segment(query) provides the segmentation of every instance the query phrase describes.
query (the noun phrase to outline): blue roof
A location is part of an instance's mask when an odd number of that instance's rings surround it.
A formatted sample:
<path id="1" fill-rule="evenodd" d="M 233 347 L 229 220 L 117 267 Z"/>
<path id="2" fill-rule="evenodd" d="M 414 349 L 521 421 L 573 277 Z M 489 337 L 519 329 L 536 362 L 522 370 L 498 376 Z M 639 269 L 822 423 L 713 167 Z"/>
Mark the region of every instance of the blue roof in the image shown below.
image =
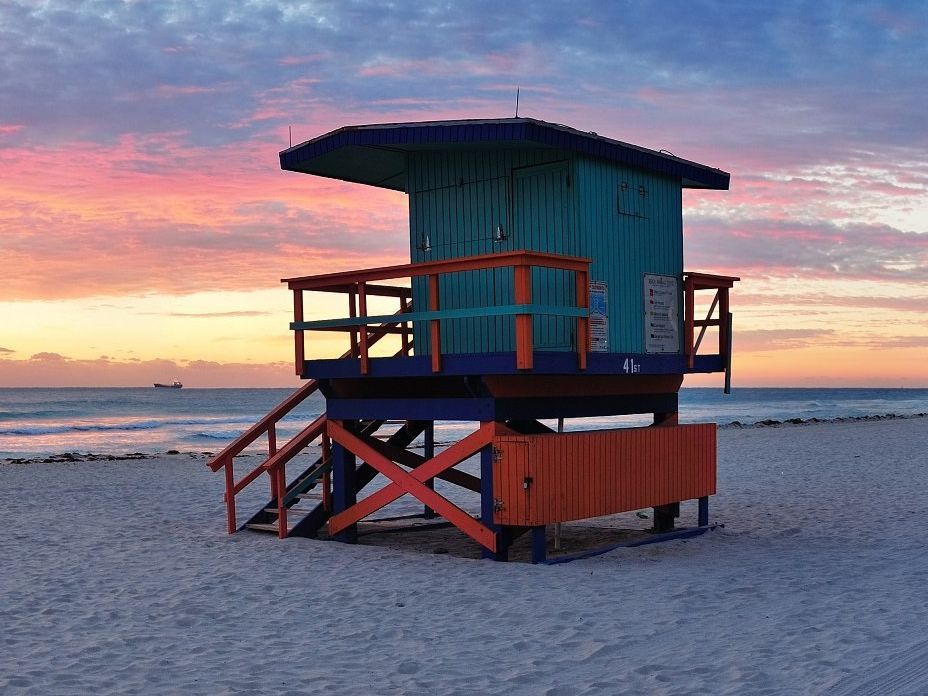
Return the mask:
<path id="1" fill-rule="evenodd" d="M 280 152 L 281 169 L 306 173 L 403 191 L 406 180 L 406 153 L 415 150 L 440 150 L 452 148 L 548 147 L 654 172 L 680 180 L 683 187 L 725 190 L 729 188 L 730 173 L 675 156 L 560 125 L 529 118 L 441 121 L 346 126 Z"/>

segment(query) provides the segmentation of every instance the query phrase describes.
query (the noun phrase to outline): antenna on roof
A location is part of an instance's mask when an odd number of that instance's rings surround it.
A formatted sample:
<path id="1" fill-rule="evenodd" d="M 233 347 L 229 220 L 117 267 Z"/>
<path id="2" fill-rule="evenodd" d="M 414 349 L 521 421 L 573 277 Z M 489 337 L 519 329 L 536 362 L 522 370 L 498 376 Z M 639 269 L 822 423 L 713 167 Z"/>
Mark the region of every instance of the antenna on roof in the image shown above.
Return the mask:
<path id="1" fill-rule="evenodd" d="M 517 86 L 516 102 L 515 107 L 515 118 L 518 118 L 519 100 L 520 88 Z"/>
<path id="2" fill-rule="evenodd" d="M 289 147 L 292 147 L 292 125 L 288 125 L 289 139 Z"/>

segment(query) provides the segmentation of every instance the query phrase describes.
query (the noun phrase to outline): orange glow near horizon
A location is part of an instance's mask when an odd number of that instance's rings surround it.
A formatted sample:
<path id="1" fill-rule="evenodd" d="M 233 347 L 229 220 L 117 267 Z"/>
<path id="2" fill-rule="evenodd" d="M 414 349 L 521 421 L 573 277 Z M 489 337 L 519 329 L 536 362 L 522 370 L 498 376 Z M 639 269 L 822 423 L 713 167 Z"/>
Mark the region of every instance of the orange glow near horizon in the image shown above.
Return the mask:
<path id="1" fill-rule="evenodd" d="M 123 138 L 112 146 L 70 145 L 69 170 L 48 187 L 48 172 L 61 159 L 61 151 L 4 150 L 0 163 L 18 174 L 0 182 L 0 193 L 8 202 L 0 214 L 0 234 L 17 240 L 5 249 L 10 272 L 0 296 L 5 328 L 0 341 L 0 386 L 117 383 L 124 386 L 151 381 L 150 366 L 170 366 L 196 384 L 186 365 L 235 365 L 210 372 L 203 385 L 292 384 L 289 292 L 278 283 L 280 277 L 408 262 L 406 199 L 402 194 L 278 171 L 266 142 L 207 153 L 192 151 L 170 134 L 151 139 Z M 928 386 L 928 362 L 920 358 L 928 347 L 928 288 L 921 284 L 877 277 L 846 283 L 836 274 L 793 273 L 775 257 L 739 267 L 714 245 L 753 238 L 733 228 L 729 241 L 719 242 L 710 225 L 721 215 L 750 231 L 752 215 L 782 205 L 783 193 L 766 180 L 731 192 L 687 193 L 687 239 L 688 269 L 742 275 L 732 294 L 735 328 L 734 385 Z M 346 349 L 344 335 L 312 334 L 310 348 L 319 357 L 334 357 Z M 345 311 L 330 297 L 315 298 L 310 317 L 339 317 Z M 792 236 L 778 232 L 770 244 L 813 245 L 821 234 L 798 231 Z M 718 376 L 688 377 L 689 385 L 719 385 Z M 277 380 L 268 376 L 287 365 Z"/>

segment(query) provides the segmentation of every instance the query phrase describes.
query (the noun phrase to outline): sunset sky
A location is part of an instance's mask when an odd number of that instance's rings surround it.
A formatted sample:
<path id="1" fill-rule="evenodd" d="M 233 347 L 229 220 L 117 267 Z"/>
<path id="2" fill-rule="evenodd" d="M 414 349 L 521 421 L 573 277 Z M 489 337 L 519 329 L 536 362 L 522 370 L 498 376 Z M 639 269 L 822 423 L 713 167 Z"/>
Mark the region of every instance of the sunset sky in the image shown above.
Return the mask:
<path id="1" fill-rule="evenodd" d="M 191 387 L 296 385 L 292 368 L 291 299 L 280 277 L 408 262 L 406 198 L 403 194 L 280 171 L 277 152 L 294 144 L 348 124 L 512 116 L 518 86 L 521 114 L 683 156 L 731 172 L 731 190 L 684 193 L 686 269 L 742 276 L 735 290 L 734 386 L 928 386 L 928 5 L 922 2 L 429 2 L 5 1 L 0 12 L 0 386 L 141 386 L 178 377 Z M 340 307 L 313 309 L 319 316 L 343 314 Z M 720 384 L 718 374 L 687 385 Z"/>

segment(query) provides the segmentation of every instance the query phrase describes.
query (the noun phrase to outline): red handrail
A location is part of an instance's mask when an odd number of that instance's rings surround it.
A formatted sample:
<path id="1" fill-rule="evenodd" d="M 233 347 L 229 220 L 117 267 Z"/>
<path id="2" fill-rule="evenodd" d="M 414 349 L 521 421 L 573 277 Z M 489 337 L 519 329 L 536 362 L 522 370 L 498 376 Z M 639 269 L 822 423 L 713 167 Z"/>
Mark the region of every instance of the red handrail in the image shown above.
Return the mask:
<path id="1" fill-rule="evenodd" d="M 316 438 L 324 434 L 326 418 L 324 413 L 278 450 L 276 440 L 276 426 L 279 421 L 311 395 L 319 389 L 317 380 L 310 380 L 284 400 L 207 462 L 212 471 L 225 470 L 225 491 L 224 498 L 227 508 L 227 529 L 230 534 L 237 530 L 235 496 L 249 485 L 263 473 L 268 473 L 270 479 L 271 497 L 278 501 L 278 510 L 285 509 L 279 515 L 278 526 L 281 537 L 286 536 L 286 513 L 284 503 L 286 492 L 285 466 L 291 459 Z M 234 474 L 234 458 L 263 435 L 268 437 L 268 457 L 236 482 Z M 362 332 L 368 340 L 366 345 L 372 345 L 390 333 L 390 328 L 403 322 L 397 321 L 382 324 Z M 398 316 L 409 311 L 409 306 L 405 303 Z M 349 350 L 341 358 L 351 357 L 353 351 Z"/>
<path id="2" fill-rule="evenodd" d="M 734 283 L 740 281 L 739 277 L 717 275 L 694 272 L 684 272 L 684 330 L 685 334 L 684 351 L 688 368 L 693 369 L 695 365 L 695 358 L 707 328 L 711 326 L 718 327 L 719 354 L 726 368 L 726 377 L 729 371 L 731 357 L 730 336 L 730 327 L 731 317 L 729 301 L 729 289 L 733 287 Z M 715 294 L 705 319 L 695 320 L 695 292 L 701 290 L 714 290 Z M 718 319 L 711 318 L 718 305 Z M 697 338 L 695 331 L 696 326 L 701 327 Z"/>
<path id="3" fill-rule="evenodd" d="M 524 250 L 420 263 L 407 264 L 284 279 L 294 294 L 294 324 L 300 326 L 303 322 L 303 291 L 346 292 L 349 296 L 349 318 L 367 317 L 367 297 L 373 295 L 398 296 L 404 307 L 410 289 L 395 286 L 373 285 L 372 281 L 391 280 L 401 278 L 428 277 L 428 311 L 440 312 L 439 275 L 451 273 L 512 267 L 514 276 L 514 300 L 517 305 L 530 305 L 532 300 L 531 267 L 542 267 L 575 272 L 576 307 L 583 310 L 589 308 L 589 271 L 590 259 Z M 533 367 L 532 313 L 522 312 L 515 315 L 516 368 L 527 370 Z M 361 375 L 369 372 L 369 343 L 362 331 L 359 342 L 355 340 L 356 325 L 352 324 L 311 330 L 351 331 L 352 357 L 359 357 Z M 428 318 L 432 372 L 441 372 L 441 319 Z M 580 315 L 577 320 L 577 352 L 579 369 L 586 369 L 589 336 L 588 317 Z M 296 371 L 301 374 L 305 357 L 305 328 L 294 328 Z M 410 329 L 405 326 L 401 329 L 392 330 L 403 335 L 404 347 Z"/>
<path id="4" fill-rule="evenodd" d="M 480 270 L 516 266 L 545 266 L 566 270 L 584 272 L 588 269 L 591 259 L 524 250 L 518 251 L 479 255 L 431 262 L 407 264 L 284 279 L 290 289 L 317 290 L 344 292 L 347 286 L 370 281 L 422 276 L 472 270 Z M 394 286 L 378 286 L 382 288 L 394 288 Z M 369 287 L 368 294 L 375 294 Z"/>

